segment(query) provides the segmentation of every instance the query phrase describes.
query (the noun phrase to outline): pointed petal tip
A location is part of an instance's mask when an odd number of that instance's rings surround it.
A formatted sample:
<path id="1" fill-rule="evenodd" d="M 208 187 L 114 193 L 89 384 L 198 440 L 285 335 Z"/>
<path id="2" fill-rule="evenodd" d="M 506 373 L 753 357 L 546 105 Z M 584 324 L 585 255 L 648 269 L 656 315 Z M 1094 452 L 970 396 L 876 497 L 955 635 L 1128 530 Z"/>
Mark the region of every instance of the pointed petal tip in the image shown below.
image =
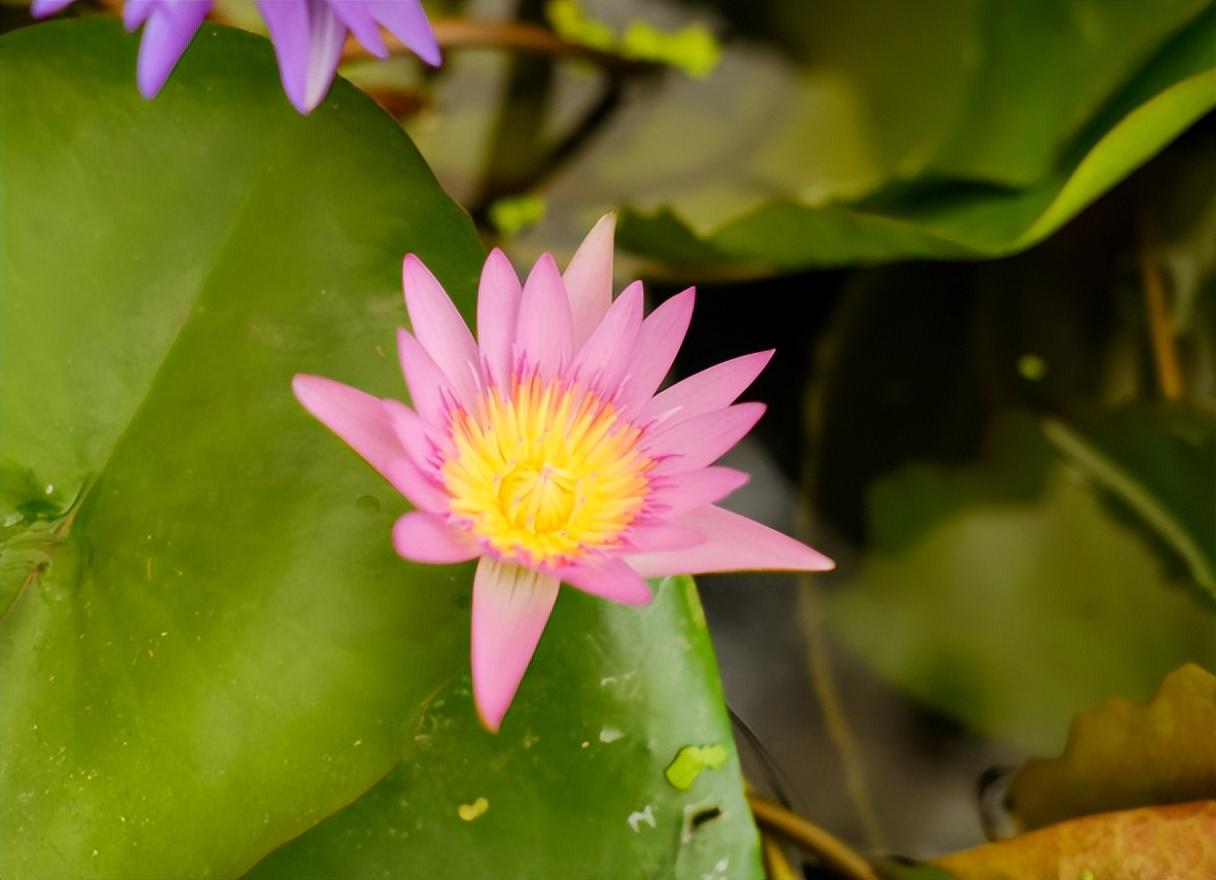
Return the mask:
<path id="1" fill-rule="evenodd" d="M 427 512 L 411 511 L 398 518 L 393 527 L 392 537 L 395 550 L 403 559 L 426 564 L 453 564 L 468 561 L 479 556 L 479 549 L 467 537 L 445 523 L 440 517 Z"/>

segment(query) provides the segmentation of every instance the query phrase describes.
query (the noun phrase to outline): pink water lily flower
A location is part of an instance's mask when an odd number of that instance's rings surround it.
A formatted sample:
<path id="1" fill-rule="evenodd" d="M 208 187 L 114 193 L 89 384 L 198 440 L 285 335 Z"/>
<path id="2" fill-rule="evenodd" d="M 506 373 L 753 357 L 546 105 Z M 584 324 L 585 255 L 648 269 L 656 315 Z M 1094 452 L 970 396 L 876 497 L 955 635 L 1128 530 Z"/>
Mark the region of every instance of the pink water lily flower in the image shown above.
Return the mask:
<path id="1" fill-rule="evenodd" d="M 635 281 L 614 302 L 611 291 L 614 220 L 610 214 L 594 228 L 562 275 L 549 254 L 539 259 L 523 286 L 502 251 L 492 251 L 480 277 L 476 340 L 439 283 L 416 256 L 404 258 L 404 294 L 414 332 L 398 330 L 400 361 L 414 406 L 372 396 L 327 378 L 299 374 L 292 385 L 301 403 L 372 465 L 417 508 L 398 519 L 391 535 L 398 554 L 412 561 L 439 564 L 479 559 L 473 584 L 471 659 L 475 705 L 485 726 L 497 731 L 531 659 L 563 583 L 611 601 L 642 605 L 652 598 L 646 578 L 742 569 L 827 570 L 834 564 L 824 555 L 780 533 L 714 504 L 746 482 L 747 474 L 712 464 L 749 431 L 763 413 L 763 404 L 734 402 L 769 361 L 771 351 L 735 357 L 656 393 L 683 340 L 693 310 L 694 290 L 678 294 L 643 319 L 643 290 Z"/>
<path id="2" fill-rule="evenodd" d="M 375 57 L 386 58 L 390 53 L 381 33 L 381 26 L 428 64 L 438 66 L 442 60 L 437 40 L 419 0 L 258 0 L 257 4 L 273 41 L 284 91 L 299 113 L 308 114 L 326 97 L 334 79 L 348 32 L 353 34 Z M 125 0 L 123 22 L 129 32 L 144 26 L 137 66 L 137 81 L 141 94 L 150 100 L 159 92 L 212 7 L 212 0 Z M 32 0 L 31 9 L 34 18 L 46 17 L 67 7 L 75 0 Z"/>

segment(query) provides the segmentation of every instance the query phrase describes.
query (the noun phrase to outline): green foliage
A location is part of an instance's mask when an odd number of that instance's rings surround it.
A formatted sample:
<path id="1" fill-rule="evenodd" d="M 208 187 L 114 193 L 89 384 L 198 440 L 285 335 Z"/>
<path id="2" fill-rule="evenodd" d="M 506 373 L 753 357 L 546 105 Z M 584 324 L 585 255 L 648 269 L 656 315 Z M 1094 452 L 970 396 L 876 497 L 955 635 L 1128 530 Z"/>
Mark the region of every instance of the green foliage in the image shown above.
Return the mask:
<path id="1" fill-rule="evenodd" d="M 619 101 L 608 104 L 586 65 L 557 65 L 525 104 L 502 105 L 483 96 L 501 94 L 514 66 L 455 54 L 434 85 L 436 101 L 456 111 L 409 126 L 450 192 L 476 193 L 488 182 L 509 192 L 529 192 L 543 178 L 550 216 L 514 244 L 531 252 L 574 245 L 571 233 L 605 207 L 622 207 L 621 241 L 663 271 L 704 281 L 711 271 L 732 277 L 917 257 L 974 259 L 1018 252 L 1042 240 L 1216 105 L 1216 11 L 1207 0 L 1113 3 L 1077 0 L 1049 3 L 1013 3 L 996 0 L 928 0 L 913 3 L 777 0 L 730 4 L 664 0 L 615 0 L 588 6 L 579 21 L 596 20 L 596 12 L 647 29 L 686 26 L 732 33 L 713 72 L 703 80 L 652 73 L 621 80 Z M 562 144 L 559 162 L 539 162 L 533 173 L 485 178 L 484 158 L 498 113 L 532 119 L 544 146 Z M 493 14 L 486 0 L 470 4 L 469 15 Z"/>
<path id="2" fill-rule="evenodd" d="M 533 194 L 501 199 L 492 204 L 489 211 L 490 221 L 501 235 L 512 236 L 544 219 L 548 207 L 543 196 Z"/>
<path id="3" fill-rule="evenodd" d="M 618 51 L 623 57 L 665 65 L 677 69 L 694 78 L 703 79 L 711 74 L 720 60 L 722 49 L 712 32 L 703 25 L 694 23 L 675 31 L 665 31 L 642 19 L 631 19 L 620 38 L 610 26 L 589 16 L 580 0 L 550 0 L 545 7 L 546 14 L 555 31 L 567 40 L 603 51 Z"/>
<path id="4" fill-rule="evenodd" d="M 1074 427 L 1054 419 L 1045 426 L 1047 439 L 1092 480 L 1115 496 L 1177 553 L 1195 582 L 1216 601 L 1216 530 L 1213 526 L 1213 493 L 1216 489 L 1216 412 L 1209 409 L 1179 405 L 1156 405 L 1109 413 L 1088 415 Z"/>
<path id="5" fill-rule="evenodd" d="M 676 204 L 622 214 L 621 240 L 642 254 L 676 262 L 736 265 L 757 272 L 918 257 L 957 259 L 991 257 L 1017 252 L 1045 238 L 1216 105 L 1216 73 L 1210 48 L 1216 33 L 1216 12 L 1214 8 L 1164 42 L 1136 75 L 1095 109 L 1087 125 L 1070 130 L 1048 113 L 1027 118 L 1027 130 L 1013 116 L 993 118 L 996 109 L 1032 113 L 1034 109 L 1004 98 L 1018 94 L 1015 81 L 973 108 L 952 126 L 980 134 L 978 154 L 986 143 L 1004 145 L 991 134 L 1039 130 L 1043 148 L 1054 144 L 1054 162 L 1031 179 L 1014 165 L 974 166 L 963 148 L 939 147 L 933 163 L 913 174 L 899 169 L 869 169 L 867 189 L 886 178 L 886 186 L 859 199 L 814 198 L 790 189 L 779 198 L 743 205 L 718 222 Z M 1038 15 L 1056 4 L 991 4 L 996 18 L 1025 13 L 1027 28 L 1048 28 Z M 1062 61 L 1075 36 L 1063 31 L 1057 53 L 1023 55 L 1040 72 L 1052 58 Z M 1131 5 L 1108 4 L 1100 8 L 1112 14 L 1109 34 L 1119 33 L 1118 14 Z M 980 92 L 999 88 L 989 80 L 976 86 Z M 1153 4 L 1151 9 L 1166 15 L 1170 4 Z M 1037 152 L 1032 149 L 1010 154 L 1022 159 Z M 923 15 L 916 4 L 903 7 Z M 1042 130 L 1055 122 L 1062 128 Z"/>
<path id="6" fill-rule="evenodd" d="M 1094 491 L 1051 456 L 1048 444 L 1033 424 L 1013 421 L 1000 430 L 984 463 L 958 469 L 913 464 L 877 482 L 870 497 L 870 553 L 852 586 L 827 598 L 827 620 L 866 661 L 924 702 L 982 732 L 1032 748 L 1056 748 L 1074 710 L 1116 695 L 1145 698 L 1167 672 L 1188 661 L 1216 666 L 1216 616 L 1203 612 L 1192 598 L 1167 580 L 1153 549 L 1109 514 Z"/>
<path id="7" fill-rule="evenodd" d="M 547 641 L 520 694 L 534 714 L 509 716 L 501 738 L 472 726 L 467 694 L 449 690 L 445 710 L 459 718 L 459 745 L 436 734 L 425 752 L 414 736 L 439 725 L 435 695 L 466 671 L 470 567 L 411 566 L 392 553 L 388 531 L 405 503 L 292 399 L 289 380 L 296 371 L 324 373 L 383 395 L 402 395 L 392 335 L 404 318 L 398 272 L 402 253 L 417 252 L 470 315 L 482 251 L 467 215 L 446 197 L 409 141 L 370 101 L 342 83 L 314 115 L 300 118 L 283 99 L 270 47 L 260 38 L 206 26 L 156 101 L 143 101 L 131 81 L 137 41 L 111 19 L 41 24 L 3 37 L 0 228 L 3 232 L 0 429 L 4 438 L 0 729 L 0 789 L 7 807 L 0 821 L 0 875 L 11 877 L 231 877 L 367 791 L 402 760 L 416 820 L 436 821 L 492 790 L 488 810 L 467 828 L 492 830 L 510 801 L 503 789 L 455 783 L 475 754 L 527 767 L 519 723 L 548 731 L 606 724 L 569 695 L 599 685 L 598 669 L 628 663 L 644 698 L 615 702 L 612 722 L 636 738 L 568 755 L 555 735 L 527 815 L 597 858 L 587 823 L 624 825 L 625 793 L 669 790 L 661 771 L 679 743 L 730 739 L 713 663 L 691 586 L 667 590 L 659 608 L 641 616 L 588 599 L 562 597 Z M 754 836 L 734 769 L 706 788 L 724 812 L 703 838 L 730 850 L 740 866 L 754 862 Z M 681 855 L 697 866 L 701 850 L 681 845 L 670 813 L 655 814 L 665 833 L 630 837 L 633 852 L 660 865 Z M 503 868 L 528 857 L 519 840 L 488 834 L 477 854 Z M 623 793 L 596 805 L 583 780 L 608 777 Z M 439 793 L 410 777 L 421 766 L 453 788 Z M 642 658 L 669 654 L 659 684 Z"/>
<path id="8" fill-rule="evenodd" d="M 644 609 L 614 607 L 572 591 L 562 596 L 528 678 L 498 737 L 485 736 L 471 711 L 468 678 L 461 677 L 438 693 L 413 732 L 413 746 L 405 761 L 362 798 L 270 857 L 253 871 L 250 880 L 393 877 L 426 880 L 541 877 L 618 878 L 625 877 L 704 878 L 760 877 L 756 836 L 741 792 L 733 746 L 719 745 L 722 770 L 704 774 L 684 791 L 671 787 L 664 775 L 665 766 L 690 742 L 731 742 L 716 683 L 717 676 L 691 580 L 665 581 L 652 605 Z"/>

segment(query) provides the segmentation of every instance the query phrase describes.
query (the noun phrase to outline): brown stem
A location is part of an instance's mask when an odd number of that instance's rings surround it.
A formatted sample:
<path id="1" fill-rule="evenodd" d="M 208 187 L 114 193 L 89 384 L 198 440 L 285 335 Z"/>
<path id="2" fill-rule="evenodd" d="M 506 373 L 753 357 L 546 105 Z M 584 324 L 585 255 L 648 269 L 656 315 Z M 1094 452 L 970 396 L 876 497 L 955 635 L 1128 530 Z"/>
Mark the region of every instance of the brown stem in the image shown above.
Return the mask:
<path id="1" fill-rule="evenodd" d="M 748 802 L 759 826 L 764 830 L 772 831 L 784 837 L 807 853 L 816 857 L 824 864 L 849 880 L 879 880 L 867 861 L 842 841 L 806 819 L 791 812 L 777 804 L 750 792 Z"/>
<path id="2" fill-rule="evenodd" d="M 442 49 L 477 48 L 503 49 L 585 60 L 612 71 L 625 73 L 655 70 L 656 64 L 625 58 L 616 54 L 565 40 L 545 27 L 527 22 L 454 18 L 435 20 L 432 24 L 437 41 Z M 342 61 L 373 57 L 352 35 L 343 46 Z M 392 53 L 407 51 L 401 42 L 389 34 L 385 34 L 385 42 Z"/>
<path id="3" fill-rule="evenodd" d="M 769 834 L 761 834 L 761 840 L 762 854 L 767 880 L 799 880 L 797 875 L 786 857 L 780 842 Z"/>
<path id="4" fill-rule="evenodd" d="M 1140 247 L 1140 268 L 1150 342 L 1160 394 L 1166 400 L 1178 400 L 1183 394 L 1183 384 L 1177 349 L 1175 343 L 1171 318 L 1167 308 L 1165 284 L 1160 265 L 1151 246 L 1146 243 Z"/>

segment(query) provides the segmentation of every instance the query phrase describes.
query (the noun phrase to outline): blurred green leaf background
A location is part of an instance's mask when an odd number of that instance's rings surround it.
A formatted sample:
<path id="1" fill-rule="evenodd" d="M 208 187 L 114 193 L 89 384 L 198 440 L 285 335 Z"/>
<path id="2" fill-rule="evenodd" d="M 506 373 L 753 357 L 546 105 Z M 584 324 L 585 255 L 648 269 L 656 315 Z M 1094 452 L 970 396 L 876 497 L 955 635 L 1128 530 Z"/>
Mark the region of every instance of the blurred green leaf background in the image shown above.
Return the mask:
<path id="1" fill-rule="evenodd" d="M 980 843 L 1007 815 L 974 795 L 982 771 L 1061 751 L 1073 716 L 1114 699 L 1145 701 L 1184 663 L 1216 670 L 1216 4 L 1203 0 L 1016 2 L 1012 0 L 452 0 L 425 4 L 437 26 L 472 23 L 477 38 L 446 43 L 444 67 L 350 57 L 341 83 L 314 117 L 297 118 L 281 96 L 268 43 L 227 26 L 258 29 L 248 3 L 224 0 L 156 103 L 143 103 L 130 80 L 136 41 L 108 19 L 39 25 L 6 0 L 2 61 L 3 375 L 3 737 L 0 872 L 7 876 L 499 877 L 760 876 L 758 841 L 742 792 L 745 777 L 860 849 L 928 857 Z M 699 307 L 676 376 L 760 348 L 779 352 L 749 395 L 771 405 L 761 429 L 726 461 L 755 475 L 730 504 L 825 548 L 840 569 L 812 582 L 768 574 L 705 577 L 668 581 L 645 613 L 566 595 L 501 738 L 484 737 L 470 713 L 463 662 L 468 572 L 404 567 L 383 538 L 400 502 L 303 418 L 283 391 L 292 371 L 313 368 L 390 392 L 399 255 L 419 251 L 469 311 L 483 248 L 500 244 L 521 267 L 548 250 L 565 259 L 598 215 L 620 211 L 618 282 L 644 277 L 653 303 L 696 282 Z M 682 747 L 723 745 L 731 757 L 679 792 L 663 775 Z M 1085 800 L 1088 811 L 1149 805 L 1113 797 Z M 548 40 L 538 52 L 511 42 L 520 29 Z M 80 2 L 71 17 L 106 18 L 106 6 Z M 1078 758 L 1097 775 L 1120 765 Z"/>

